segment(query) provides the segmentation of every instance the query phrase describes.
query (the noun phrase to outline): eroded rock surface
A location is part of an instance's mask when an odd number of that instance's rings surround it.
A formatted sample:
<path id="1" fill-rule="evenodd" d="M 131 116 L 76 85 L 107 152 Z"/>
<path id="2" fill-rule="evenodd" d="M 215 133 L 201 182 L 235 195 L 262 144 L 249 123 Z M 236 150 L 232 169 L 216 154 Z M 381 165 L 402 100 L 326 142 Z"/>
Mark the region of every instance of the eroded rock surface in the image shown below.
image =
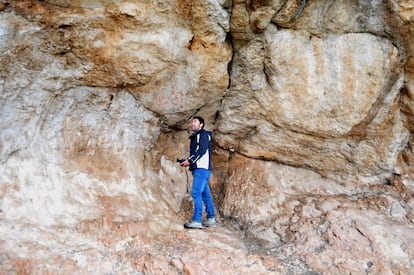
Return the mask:
<path id="1" fill-rule="evenodd" d="M 14 1 L 2 0 L 0 7 L 0 273 L 9 274 L 115 274 L 413 274 L 414 171 L 413 136 L 414 90 L 413 57 L 414 5 L 408 1 L 247 1 L 241 0 L 145 1 L 80 0 Z M 218 227 L 192 231 L 183 231 L 182 224 L 191 218 L 191 173 L 177 165 L 175 159 L 187 156 L 189 119 L 195 114 L 205 116 L 208 128 L 214 132 L 214 171 L 210 181 L 217 210 Z"/>
<path id="2" fill-rule="evenodd" d="M 304 169 L 295 169 L 269 162 L 249 161 L 241 157 L 236 157 L 231 160 L 231 168 L 222 209 L 224 217 L 234 221 L 244 230 L 251 249 L 260 251 L 265 248 L 266 253 L 291 259 L 298 258 L 320 272 L 334 274 L 353 273 L 357 274 L 366 272 L 376 274 L 410 273 L 412 269 L 412 250 L 409 245 L 413 240 L 413 231 L 412 220 L 414 212 L 412 190 L 406 188 L 398 178 L 389 185 L 379 184 L 365 187 L 356 182 L 343 185 L 322 178 L 315 173 Z"/>
<path id="3" fill-rule="evenodd" d="M 300 167 L 310 167 L 325 176 L 340 180 L 360 176 L 388 176 L 395 168 L 396 155 L 408 144 L 409 132 L 404 125 L 398 104 L 400 92 L 404 85 L 405 74 L 401 60 L 401 53 L 391 38 L 384 38 L 385 34 L 379 30 L 391 28 L 384 20 L 385 7 L 378 9 L 361 4 L 357 7 L 345 5 L 339 1 L 331 6 L 324 1 L 316 1 L 294 11 L 301 12 L 298 20 L 289 19 L 285 24 L 276 18 L 284 11 L 277 13 L 275 21 L 291 29 L 281 28 L 269 23 L 260 33 L 248 38 L 244 36 L 234 40 L 235 50 L 232 68 L 232 84 L 224 100 L 217 129 L 217 140 L 222 147 L 237 151 L 251 157 L 269 159 Z M 359 18 L 364 8 L 371 10 L 370 16 Z M 251 19 L 260 8 L 249 10 Z M 233 14 L 232 21 L 239 22 L 237 14 Z M 245 33 L 254 28 L 245 25 Z"/>

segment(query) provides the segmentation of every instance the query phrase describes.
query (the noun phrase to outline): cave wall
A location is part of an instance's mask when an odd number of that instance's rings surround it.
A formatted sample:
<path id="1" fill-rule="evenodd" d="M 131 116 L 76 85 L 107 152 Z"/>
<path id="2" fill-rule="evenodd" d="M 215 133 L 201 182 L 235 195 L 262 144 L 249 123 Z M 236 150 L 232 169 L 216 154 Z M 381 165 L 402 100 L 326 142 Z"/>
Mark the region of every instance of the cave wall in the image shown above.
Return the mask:
<path id="1" fill-rule="evenodd" d="M 412 132 L 414 80 L 413 59 L 413 5 L 402 1 L 203 1 L 82 1 L 49 0 L 45 1 L 0 1 L 0 206 L 3 229 L 12 224 L 25 224 L 29 226 L 78 228 L 98 221 L 105 231 L 114 223 L 162 221 L 162 226 L 149 226 L 153 232 L 159 233 L 168 228 L 178 228 L 177 220 L 184 219 L 182 201 L 188 194 L 192 175 L 176 164 L 175 159 L 187 155 L 189 121 L 194 114 L 205 116 L 206 128 L 214 132 L 214 169 L 211 183 L 218 213 L 222 218 L 234 222 L 248 239 L 269 248 L 298 256 L 317 270 L 322 270 L 343 251 L 349 251 L 344 262 L 332 268 L 339 273 L 369 262 L 379 271 L 412 271 L 412 251 L 405 246 L 412 241 L 412 231 L 408 225 L 414 221 Z M 371 249 L 348 246 L 350 237 L 355 244 L 366 242 Z M 402 248 L 387 254 L 390 242 Z M 13 250 L 14 241 L 5 241 L 4 247 Z M 361 253 L 361 260 L 351 259 L 354 253 Z M 351 224 L 349 232 L 344 232 L 344 223 Z M 339 216 L 346 217 L 342 224 L 336 222 Z"/>

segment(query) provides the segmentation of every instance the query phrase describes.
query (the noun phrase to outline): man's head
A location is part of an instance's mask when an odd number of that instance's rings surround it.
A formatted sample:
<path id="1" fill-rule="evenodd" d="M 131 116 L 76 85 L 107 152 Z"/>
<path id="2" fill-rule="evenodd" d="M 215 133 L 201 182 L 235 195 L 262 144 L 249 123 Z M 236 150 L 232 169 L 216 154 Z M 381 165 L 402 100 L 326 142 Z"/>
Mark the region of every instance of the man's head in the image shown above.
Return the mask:
<path id="1" fill-rule="evenodd" d="M 192 130 L 197 132 L 198 131 L 204 128 L 204 120 L 203 118 L 199 116 L 195 116 L 194 118 L 193 116 L 192 123 Z"/>

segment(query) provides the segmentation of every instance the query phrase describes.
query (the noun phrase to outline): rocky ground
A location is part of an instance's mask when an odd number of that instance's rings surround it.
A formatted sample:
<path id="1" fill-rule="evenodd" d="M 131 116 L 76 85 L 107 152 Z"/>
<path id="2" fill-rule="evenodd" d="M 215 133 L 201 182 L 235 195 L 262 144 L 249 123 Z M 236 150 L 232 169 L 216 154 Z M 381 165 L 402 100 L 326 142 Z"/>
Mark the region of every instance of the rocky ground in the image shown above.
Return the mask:
<path id="1" fill-rule="evenodd" d="M 298 204 L 292 209 L 293 214 L 288 217 L 282 215 L 273 219 L 242 226 L 236 220 L 219 218 L 217 227 L 192 230 L 182 228 L 183 224 L 192 212 L 184 206 L 180 212 L 169 217 L 156 216 L 140 221 L 119 222 L 109 215 L 101 219 L 83 223 L 74 228 L 63 227 L 43 228 L 30 224 L 19 224 L 12 221 L 0 220 L 0 243 L 2 250 L 0 257 L 0 274 L 309 274 L 408 274 L 413 272 L 412 256 L 414 251 L 410 244 L 414 241 L 414 225 L 407 219 L 413 212 L 407 213 L 403 207 L 398 208 L 392 201 L 392 196 L 398 188 L 405 209 L 411 209 L 414 202 L 412 195 L 402 186 L 388 186 L 357 196 L 319 197 L 307 198 L 302 205 Z"/>
<path id="2" fill-rule="evenodd" d="M 49 229 L 36 228 L 31 225 L 15 225 L 1 221 L 1 244 L 4 249 L 0 257 L 0 273 L 5 274 L 311 274 L 309 268 L 299 260 L 269 255 L 270 251 L 262 250 L 256 248 L 254 252 L 249 249 L 255 247 L 251 244 L 246 244 L 240 233 L 231 229 L 220 222 L 217 227 L 200 230 L 183 230 L 182 223 L 168 224 L 175 229 L 168 229 L 161 233 L 154 234 L 155 227 L 161 226 L 162 221 L 146 223 L 114 224 L 113 228 L 101 234 L 102 223 L 92 223 L 76 229 L 61 228 Z"/>

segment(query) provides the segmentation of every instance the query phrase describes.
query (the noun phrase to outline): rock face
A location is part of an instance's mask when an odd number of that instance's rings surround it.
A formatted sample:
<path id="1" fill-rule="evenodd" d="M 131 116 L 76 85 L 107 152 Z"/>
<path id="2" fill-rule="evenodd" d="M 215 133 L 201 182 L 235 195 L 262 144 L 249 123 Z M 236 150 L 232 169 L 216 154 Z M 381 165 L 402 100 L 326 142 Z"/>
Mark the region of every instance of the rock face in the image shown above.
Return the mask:
<path id="1" fill-rule="evenodd" d="M 390 185 L 373 185 L 368 188 L 362 186 L 349 184 L 345 186 L 322 178 L 315 173 L 305 169 L 296 169 L 269 162 L 249 160 L 243 157 L 237 156 L 231 160 L 231 167 L 226 187 L 222 211 L 224 217 L 231 219 L 243 229 L 252 251 L 264 249 L 267 254 L 294 259 L 296 257 L 316 271 L 329 274 L 343 274 L 348 273 L 357 274 L 365 272 L 375 274 L 411 273 L 413 269 L 411 261 L 412 252 L 408 245 L 414 240 L 412 233 L 413 202 L 412 191 L 408 189 L 397 180 Z"/>
<path id="2" fill-rule="evenodd" d="M 294 0 L 274 1 L 137 1 L 63 0 L 27 1 L 0 1 L 0 270 L 5 274 L 73 273 L 218 274 L 301 274 L 305 273 L 338 274 L 413 274 L 414 172 L 413 168 L 414 60 L 414 5 L 406 1 L 298 1 Z M 184 231 L 181 224 L 191 217 L 191 173 L 176 164 L 175 159 L 187 156 L 188 123 L 196 113 L 207 120 L 206 128 L 214 131 L 213 174 L 211 182 L 220 227 L 196 231 Z"/>
<path id="3" fill-rule="evenodd" d="M 399 50 L 393 45 L 393 41 L 382 37 L 386 28 L 384 11 L 377 11 L 367 18 L 360 16 L 369 5 L 347 6 L 339 1 L 329 7 L 321 1 L 290 11 L 302 19 L 283 21 L 281 11 L 271 18 L 285 29 L 269 23 L 264 29 L 255 30 L 254 21 L 242 31 L 238 18 L 233 14 L 232 21 L 241 34 L 236 35 L 239 39 L 234 42 L 235 55 L 232 68 L 232 85 L 224 100 L 217 129 L 219 134 L 217 140 L 222 147 L 235 150 L 251 157 L 275 160 L 286 164 L 314 169 L 324 176 L 347 179 L 357 176 L 386 176 L 395 169 L 395 157 L 406 146 L 410 132 L 404 127 L 398 105 L 400 91 L 404 84 L 404 73 Z M 256 18 L 259 7 L 249 15 Z M 275 10 L 279 7 L 265 7 Z M 317 18 L 326 24 L 316 22 Z"/>

